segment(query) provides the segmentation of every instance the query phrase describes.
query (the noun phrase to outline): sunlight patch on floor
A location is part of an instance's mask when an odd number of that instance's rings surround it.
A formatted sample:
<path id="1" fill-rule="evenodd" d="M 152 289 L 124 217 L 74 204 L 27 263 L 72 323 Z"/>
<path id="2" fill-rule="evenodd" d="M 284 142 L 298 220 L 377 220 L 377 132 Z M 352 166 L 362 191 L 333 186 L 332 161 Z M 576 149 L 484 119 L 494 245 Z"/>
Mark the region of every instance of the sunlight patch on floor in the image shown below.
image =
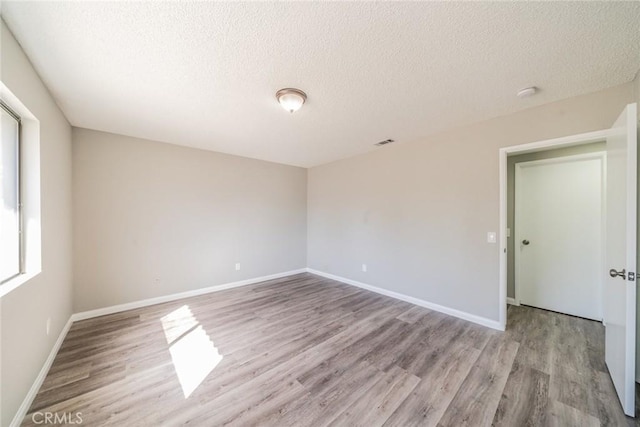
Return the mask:
<path id="1" fill-rule="evenodd" d="M 221 361 L 223 357 L 218 350 L 204 329 L 193 315 L 188 306 L 184 305 L 161 319 L 169 348 L 176 374 L 181 385 L 185 398 L 188 398 Z"/>
<path id="2" fill-rule="evenodd" d="M 199 324 L 193 315 L 190 309 L 187 305 L 184 305 L 161 318 L 164 333 L 168 344 L 170 344 L 187 332 Z"/>

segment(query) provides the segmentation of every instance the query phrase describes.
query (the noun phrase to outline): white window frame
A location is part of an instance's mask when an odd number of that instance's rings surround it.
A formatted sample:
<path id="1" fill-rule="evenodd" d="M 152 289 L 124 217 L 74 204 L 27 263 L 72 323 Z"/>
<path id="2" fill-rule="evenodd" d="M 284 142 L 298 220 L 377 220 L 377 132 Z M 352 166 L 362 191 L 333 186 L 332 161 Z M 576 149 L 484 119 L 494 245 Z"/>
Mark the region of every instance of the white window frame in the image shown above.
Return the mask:
<path id="1" fill-rule="evenodd" d="M 16 277 L 25 273 L 24 264 L 24 246 L 22 229 L 23 229 L 22 194 L 22 180 L 21 176 L 22 172 L 21 161 L 22 157 L 21 150 L 21 117 L 8 105 L 0 97 L 0 108 L 16 120 L 18 126 L 17 157 L 17 163 L 16 167 L 17 171 L 17 194 L 18 216 L 18 230 L 19 234 L 18 245 L 18 256 L 19 262 L 18 269 L 18 273 L 15 275 L 0 281 L 0 286 L 5 284 L 16 278 Z"/>
<path id="2" fill-rule="evenodd" d="M 0 298 L 27 282 L 41 273 L 42 269 L 41 212 L 40 193 L 41 189 L 40 176 L 40 122 L 30 110 L 10 90 L 4 83 L 0 81 L 0 99 L 5 106 L 20 118 L 19 131 L 19 179 L 20 239 L 20 274 L 0 283 Z"/>

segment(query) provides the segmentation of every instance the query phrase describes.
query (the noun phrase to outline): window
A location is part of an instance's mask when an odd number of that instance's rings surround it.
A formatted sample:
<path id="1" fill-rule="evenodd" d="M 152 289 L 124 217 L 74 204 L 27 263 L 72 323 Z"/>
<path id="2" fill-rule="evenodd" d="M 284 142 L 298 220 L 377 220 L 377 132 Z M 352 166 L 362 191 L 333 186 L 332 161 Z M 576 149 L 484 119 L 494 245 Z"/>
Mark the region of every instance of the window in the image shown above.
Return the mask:
<path id="1" fill-rule="evenodd" d="M 36 116 L 0 81 L 0 298 L 28 282 L 41 273 L 42 269 L 41 213 L 40 192 L 40 123 Z"/>
<path id="2" fill-rule="evenodd" d="M 6 282 L 22 273 L 21 211 L 20 194 L 20 117 L 0 101 L 0 112 L 1 116 L 0 129 L 0 261 L 0 283 Z"/>

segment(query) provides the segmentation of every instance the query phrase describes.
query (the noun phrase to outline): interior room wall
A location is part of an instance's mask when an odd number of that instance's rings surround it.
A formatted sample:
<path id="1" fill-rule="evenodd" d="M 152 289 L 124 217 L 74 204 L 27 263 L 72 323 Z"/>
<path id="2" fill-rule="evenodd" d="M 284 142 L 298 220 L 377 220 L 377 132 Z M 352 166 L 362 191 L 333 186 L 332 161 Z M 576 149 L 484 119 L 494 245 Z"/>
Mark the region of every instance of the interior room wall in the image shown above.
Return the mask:
<path id="1" fill-rule="evenodd" d="M 74 255 L 74 308 L 78 312 L 304 268 L 306 264 L 306 201 L 307 173 L 306 169 L 96 131 L 73 128 Z M 240 263 L 240 271 L 235 270 L 235 263 Z"/>
<path id="2" fill-rule="evenodd" d="M 515 292 L 515 246 L 514 242 L 515 230 L 515 165 L 518 163 L 583 154 L 602 151 L 606 150 L 606 145 L 604 141 L 603 142 L 588 144 L 543 151 L 512 156 L 508 157 L 507 162 L 507 227 L 511 230 L 511 235 L 507 240 L 507 296 L 513 299 Z"/>
<path id="3" fill-rule="evenodd" d="M 8 426 L 37 376 L 72 312 L 72 260 L 71 127 L 22 50 L 5 25 L 1 20 L 0 52 L 1 58 L 0 79 L 40 121 L 42 262 L 42 273 L 1 298 L 0 337 L 1 381 L 0 424 Z M 49 318 L 51 323 L 49 335 L 45 327 Z"/>
<path id="4" fill-rule="evenodd" d="M 499 148 L 602 129 L 610 127 L 625 105 L 633 100 L 632 87 L 631 83 L 553 103 L 449 131 L 416 142 L 396 143 L 363 155 L 309 169 L 308 182 L 308 266 L 314 269 L 442 305 L 495 321 L 499 319 L 499 249 L 497 244 L 487 243 L 487 232 L 499 232 Z M 367 272 L 362 271 L 362 263 L 367 263 Z"/>

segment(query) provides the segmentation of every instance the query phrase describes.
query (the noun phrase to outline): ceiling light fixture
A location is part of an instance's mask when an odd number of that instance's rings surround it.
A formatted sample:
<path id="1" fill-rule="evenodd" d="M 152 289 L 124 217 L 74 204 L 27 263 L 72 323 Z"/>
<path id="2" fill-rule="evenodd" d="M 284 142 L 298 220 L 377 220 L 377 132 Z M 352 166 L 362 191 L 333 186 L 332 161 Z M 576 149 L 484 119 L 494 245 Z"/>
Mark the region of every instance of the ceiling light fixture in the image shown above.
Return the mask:
<path id="1" fill-rule="evenodd" d="M 298 89 L 292 88 L 285 88 L 280 90 L 276 92 L 276 97 L 278 101 L 283 108 L 291 113 L 293 113 L 300 109 L 306 100 L 307 96 L 304 92 Z"/>
<path id="2" fill-rule="evenodd" d="M 537 93 L 538 89 L 534 86 L 530 87 L 524 88 L 517 92 L 517 97 L 522 98 L 524 98 L 532 96 Z"/>

